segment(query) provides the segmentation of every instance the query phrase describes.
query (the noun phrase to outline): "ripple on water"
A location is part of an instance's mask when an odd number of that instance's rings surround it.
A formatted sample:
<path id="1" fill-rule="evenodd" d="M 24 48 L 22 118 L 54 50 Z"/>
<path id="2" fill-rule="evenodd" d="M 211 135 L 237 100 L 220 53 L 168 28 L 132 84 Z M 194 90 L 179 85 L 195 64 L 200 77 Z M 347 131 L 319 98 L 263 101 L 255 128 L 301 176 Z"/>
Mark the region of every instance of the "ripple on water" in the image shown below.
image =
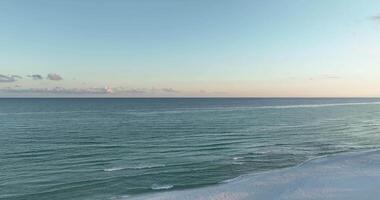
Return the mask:
<path id="1" fill-rule="evenodd" d="M 173 185 L 167 184 L 161 184 L 163 185 L 159 184 L 153 184 L 151 187 L 151 189 L 156 190 L 165 190 L 173 188 Z"/>
<path id="2" fill-rule="evenodd" d="M 161 167 L 165 167 L 167 165 L 161 164 L 149 164 L 145 165 L 140 165 L 130 166 L 120 167 L 116 167 L 108 168 L 104 169 L 105 172 L 109 172 L 122 170 L 131 169 L 135 170 L 142 169 L 157 168 Z"/>

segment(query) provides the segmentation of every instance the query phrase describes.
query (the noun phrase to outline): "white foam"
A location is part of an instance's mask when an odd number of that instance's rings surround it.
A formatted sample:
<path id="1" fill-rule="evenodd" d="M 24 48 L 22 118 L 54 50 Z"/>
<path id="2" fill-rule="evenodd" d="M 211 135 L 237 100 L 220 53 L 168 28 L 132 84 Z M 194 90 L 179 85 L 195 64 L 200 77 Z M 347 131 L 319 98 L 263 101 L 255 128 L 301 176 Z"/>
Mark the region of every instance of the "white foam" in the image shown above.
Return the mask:
<path id="1" fill-rule="evenodd" d="M 173 188 L 173 185 L 167 185 L 169 184 L 164 185 L 154 184 L 151 186 L 151 189 L 156 190 L 165 190 Z"/>
<path id="2" fill-rule="evenodd" d="M 118 167 L 113 167 L 115 168 L 110 168 L 104 169 L 105 172 L 109 172 L 121 170 L 125 169 L 126 168 Z"/>
<path id="3" fill-rule="evenodd" d="M 225 180 L 220 182 L 221 183 L 227 183 L 236 181 L 241 179 L 242 177 L 243 179 L 243 176 L 240 176 L 230 179 Z"/>
<path id="4" fill-rule="evenodd" d="M 126 199 L 130 196 L 128 195 L 123 195 L 119 196 L 111 197 L 110 200 L 121 200 Z"/>
<path id="5" fill-rule="evenodd" d="M 143 165 L 128 166 L 122 167 L 115 167 L 104 169 L 105 172 L 109 172 L 121 170 L 130 169 L 146 169 L 153 168 L 164 167 L 167 165 L 161 164 L 147 164 Z"/>
<path id="6" fill-rule="evenodd" d="M 176 199 L 188 200 L 270 200 L 274 199 L 279 200 L 369 200 L 377 200 L 380 196 L 380 151 L 370 151 L 372 152 L 349 153 L 315 159 L 296 167 L 273 171 L 260 174 L 245 176 L 241 178 L 218 185 L 202 188 L 179 191 L 171 191 L 138 196 L 132 196 L 127 199 L 140 200 L 178 200 Z"/>
<path id="7" fill-rule="evenodd" d="M 144 169 L 153 168 L 164 167 L 167 165 L 161 164 L 148 164 L 146 165 L 138 165 L 130 167 L 130 169 Z"/>

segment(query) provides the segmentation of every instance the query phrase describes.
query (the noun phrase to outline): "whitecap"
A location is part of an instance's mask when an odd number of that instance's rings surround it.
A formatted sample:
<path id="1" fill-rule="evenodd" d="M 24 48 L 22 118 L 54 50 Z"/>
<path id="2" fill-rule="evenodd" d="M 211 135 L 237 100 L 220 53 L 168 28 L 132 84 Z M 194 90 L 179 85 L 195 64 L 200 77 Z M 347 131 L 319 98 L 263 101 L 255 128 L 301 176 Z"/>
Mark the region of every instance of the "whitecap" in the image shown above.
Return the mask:
<path id="1" fill-rule="evenodd" d="M 156 190 L 165 190 L 173 188 L 173 185 L 166 184 L 162 185 L 158 184 L 153 184 L 151 187 L 151 189 Z"/>
<path id="2" fill-rule="evenodd" d="M 233 157 L 233 160 L 239 160 L 245 158 L 243 157 Z"/>
<path id="3" fill-rule="evenodd" d="M 108 172 L 122 170 L 126 168 L 119 167 L 115 167 L 113 168 L 108 168 L 103 170 L 106 172 Z"/>
<path id="4" fill-rule="evenodd" d="M 148 164 L 144 165 L 141 165 L 129 166 L 115 167 L 104 169 L 105 172 L 119 171 L 120 170 L 131 169 L 135 170 L 142 169 L 146 169 L 153 168 L 164 167 L 167 165 L 161 164 Z"/>
<path id="5" fill-rule="evenodd" d="M 237 176 L 237 177 L 230 179 L 224 180 L 218 183 L 227 183 L 236 181 L 241 179 L 243 176 Z"/>

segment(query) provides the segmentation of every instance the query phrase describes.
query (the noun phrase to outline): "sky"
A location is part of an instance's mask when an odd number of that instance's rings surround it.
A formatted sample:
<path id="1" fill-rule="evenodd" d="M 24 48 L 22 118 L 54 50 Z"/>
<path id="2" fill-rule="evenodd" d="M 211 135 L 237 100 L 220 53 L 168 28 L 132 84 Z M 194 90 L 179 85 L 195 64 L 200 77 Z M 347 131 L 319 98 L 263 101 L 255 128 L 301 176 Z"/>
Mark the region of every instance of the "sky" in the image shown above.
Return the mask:
<path id="1" fill-rule="evenodd" d="M 45 0 L 0 0 L 0 97 L 219 97 L 380 97 L 380 1 L 375 0 L 236 0 Z"/>

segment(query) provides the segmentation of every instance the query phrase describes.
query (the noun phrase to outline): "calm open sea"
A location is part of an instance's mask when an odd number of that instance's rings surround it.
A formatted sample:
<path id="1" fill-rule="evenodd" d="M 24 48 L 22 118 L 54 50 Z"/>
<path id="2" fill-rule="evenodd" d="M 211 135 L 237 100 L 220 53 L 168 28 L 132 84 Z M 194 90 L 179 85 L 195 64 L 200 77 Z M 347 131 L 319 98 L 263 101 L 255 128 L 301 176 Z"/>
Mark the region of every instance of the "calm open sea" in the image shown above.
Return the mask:
<path id="1" fill-rule="evenodd" d="M 209 98 L 195 99 L 180 98 L 176 99 L 0 99 L 0 199 L 13 200 L 85 200 L 116 199 L 139 194 L 206 186 L 213 184 L 220 184 L 241 175 L 254 173 L 298 165 L 308 159 L 324 155 L 380 147 L 380 99 L 273 99 L 265 98 L 261 99 L 249 98 L 215 99 Z"/>

